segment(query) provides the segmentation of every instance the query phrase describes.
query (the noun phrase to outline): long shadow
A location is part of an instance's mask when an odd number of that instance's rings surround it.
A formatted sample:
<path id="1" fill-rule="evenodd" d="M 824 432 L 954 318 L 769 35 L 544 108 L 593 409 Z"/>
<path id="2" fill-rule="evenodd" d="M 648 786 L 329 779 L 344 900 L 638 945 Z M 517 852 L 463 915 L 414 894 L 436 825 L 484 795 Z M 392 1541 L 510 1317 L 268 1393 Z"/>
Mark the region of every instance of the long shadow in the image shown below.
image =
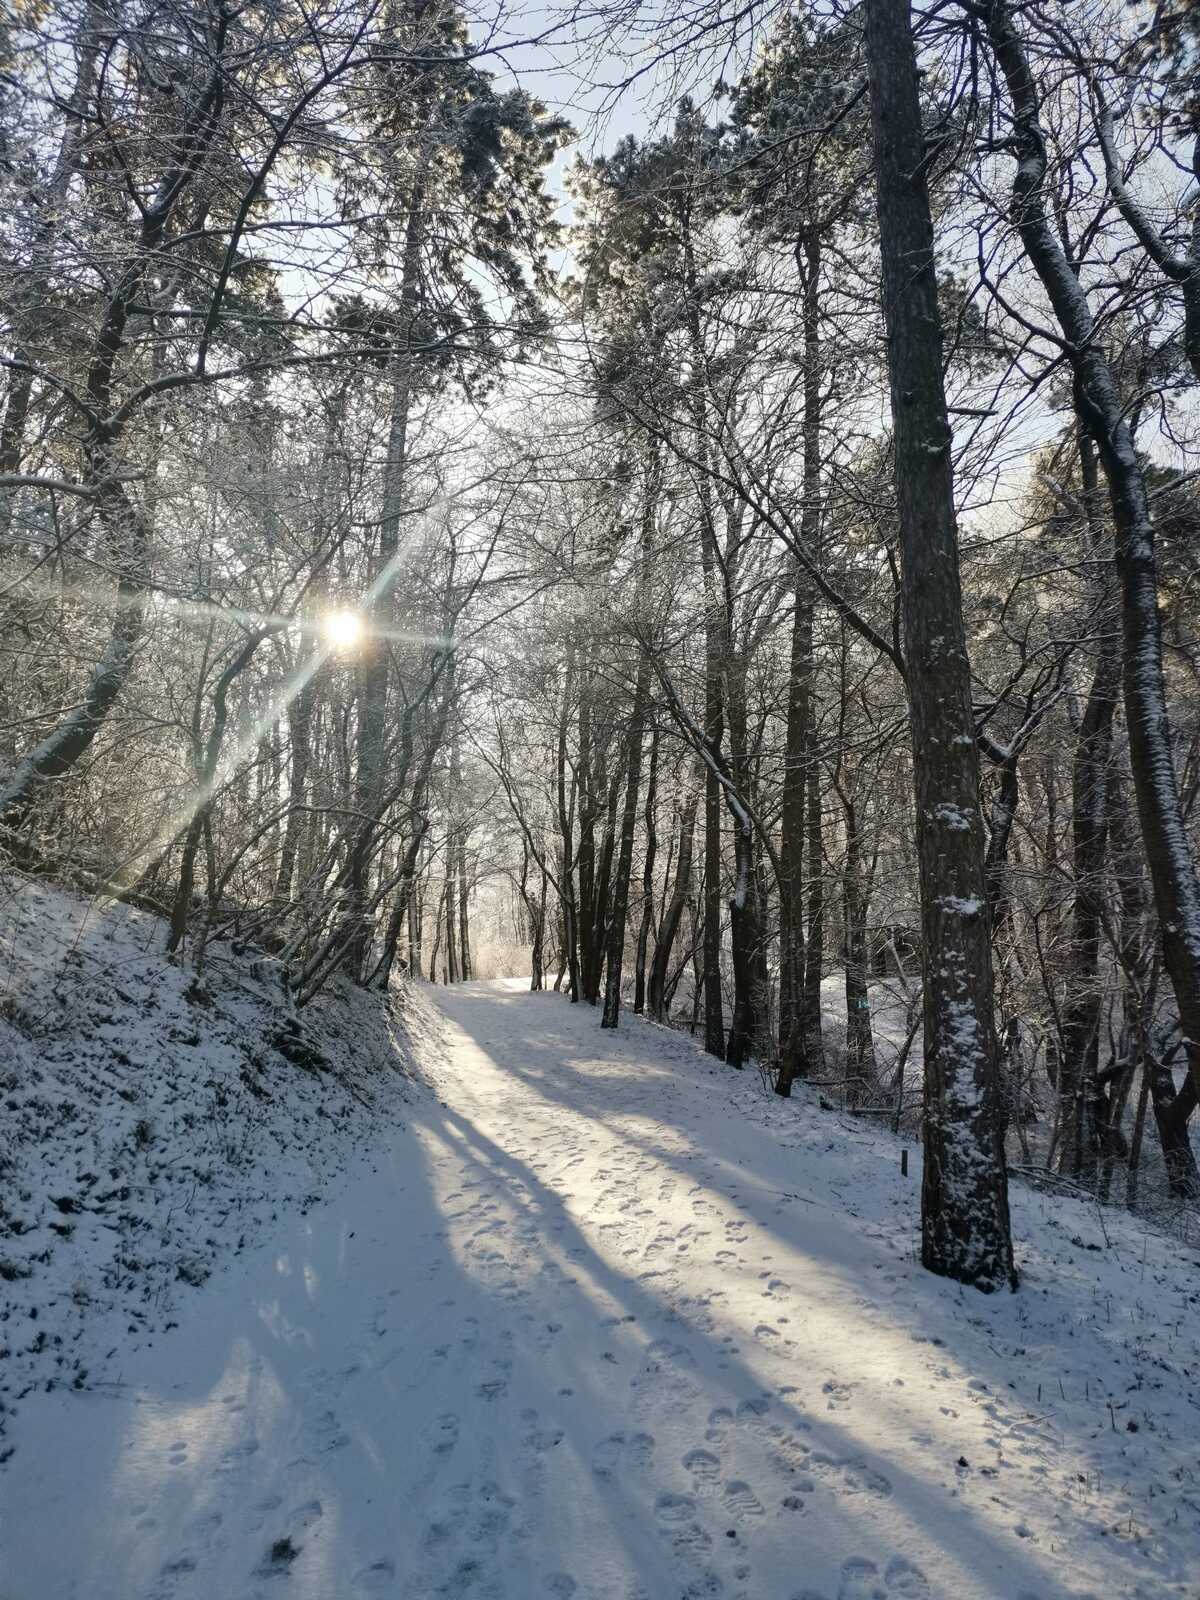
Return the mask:
<path id="1" fill-rule="evenodd" d="M 750 1600 L 784 1600 L 850 1555 L 886 1562 L 896 1548 L 941 1547 L 963 1574 L 1005 1596 L 1058 1593 L 1054 1572 L 960 1501 L 948 1516 L 945 1488 L 914 1473 L 836 1413 L 815 1413 L 701 1320 L 654 1263 L 622 1267 L 568 1209 L 563 1191 L 463 1110 L 428 1100 L 406 1112 L 410 1133 L 390 1138 L 373 1173 L 360 1171 L 341 1196 L 306 1217 L 286 1218 L 271 1249 L 256 1251 L 189 1306 L 180 1331 L 137 1362 L 137 1386 L 114 1397 L 51 1395 L 27 1402 L 16 1422 L 22 1478 L 4 1483 L 2 1600 L 204 1600 L 286 1595 L 292 1600 L 341 1600 L 360 1593 L 484 1597 L 494 1575 L 513 1600 L 534 1600 L 550 1577 L 573 1581 L 581 1551 L 609 1551 L 612 1582 L 640 1579 L 653 1600 L 680 1593 L 684 1581 L 655 1521 L 656 1500 L 687 1486 L 677 1456 L 667 1459 L 666 1435 L 703 1439 L 710 1409 L 749 1403 L 753 1427 L 778 1429 L 832 1460 L 885 1468 L 892 1487 L 886 1518 L 862 1514 L 863 1500 L 821 1495 L 821 1526 L 780 1515 L 746 1536 Z M 847 1258 L 789 1206 L 757 1199 L 763 1168 L 772 1176 L 761 1129 L 730 1121 L 719 1149 L 667 1150 L 627 1121 L 662 1106 L 663 1075 L 643 1088 L 626 1073 L 603 1084 L 569 1062 L 589 1057 L 568 1010 L 558 1038 L 546 1041 L 549 1000 L 536 1013 L 539 1041 L 489 1040 L 488 1017 L 529 1002 L 528 996 L 458 991 L 446 1011 L 493 1063 L 579 1133 L 596 1132 L 602 1165 L 614 1142 L 716 1195 L 716 1181 L 758 1153 L 757 1172 L 742 1171 L 737 1205 L 782 1247 L 844 1275 Z M 594 1472 L 598 1449 L 663 1415 L 660 1393 L 680 1376 L 677 1415 L 642 1476 Z M 636 1055 L 634 1036 L 598 1039 L 595 1054 Z M 736 1289 L 753 1266 L 719 1268 L 721 1286 Z M 681 1106 L 710 1087 L 701 1077 L 679 1092 Z M 297 1554 L 273 1565 L 269 1553 L 285 1538 Z M 44 1537 L 53 1525 L 75 1530 L 74 1543 Z M 829 1357 L 842 1370 L 857 1358 L 843 1349 Z M 492 1237 L 515 1250 L 515 1259 L 487 1248 Z M 514 1125 L 513 1143 L 530 1142 L 530 1128 Z M 698 1584 L 721 1551 L 696 1566 Z"/>
<path id="2" fill-rule="evenodd" d="M 596 1025 L 594 1013 L 571 1007 L 559 996 L 513 996 L 500 1000 L 506 1006 L 540 1001 L 536 1038 L 483 1040 L 496 1063 L 565 1111 L 603 1125 L 611 1135 L 677 1172 L 696 1192 L 717 1188 L 711 1171 L 702 1175 L 697 1166 L 719 1169 L 731 1187 L 720 1192 L 767 1233 L 852 1284 L 869 1287 L 873 1269 L 897 1269 L 898 1261 L 826 1203 L 823 1216 L 813 1219 L 816 1197 L 796 1195 L 804 1174 L 795 1174 L 792 1157 L 804 1140 L 796 1135 L 796 1106 L 771 1105 L 771 1113 L 748 1122 L 721 1123 L 718 1136 L 726 1152 L 712 1148 L 717 1126 L 710 1112 L 698 1115 L 706 1141 L 681 1152 L 629 1127 L 628 1111 L 640 1112 L 643 1097 L 661 1111 L 663 1067 L 653 1066 L 654 1085 L 639 1095 L 636 1080 L 621 1076 L 615 1108 L 612 1076 L 587 1072 L 589 1061 L 603 1062 L 616 1048 L 636 1060 L 640 1050 L 661 1058 L 665 1048 L 690 1080 L 677 1096 L 684 1120 L 691 1122 L 697 1087 L 702 1095 L 708 1085 L 694 1073 L 732 1078 L 728 1069 L 714 1068 L 691 1041 L 658 1029 L 647 1039 L 638 1021 L 594 1039 L 578 1029 Z M 1094 1295 L 1077 1283 L 1072 1307 L 1069 1289 L 1063 1297 L 1072 1325 L 1059 1313 L 1038 1326 L 1040 1308 L 1034 1287 L 1022 1297 L 984 1297 L 932 1278 L 913 1265 L 901 1268 L 911 1287 L 913 1304 L 876 1306 L 906 1339 L 942 1346 L 946 1322 L 953 1323 L 955 1340 L 969 1349 L 971 1366 L 961 1372 L 965 1402 L 988 1407 L 989 1429 L 1027 1456 L 1047 1450 L 1061 1462 L 1061 1448 L 1068 1439 L 1080 1480 L 1089 1485 L 1114 1468 L 1112 1444 L 1095 1424 L 1106 1399 L 1088 1391 L 1097 1378 L 1096 1366 L 1108 1366 L 1120 1386 L 1110 1397 L 1122 1406 L 1128 1387 L 1128 1366 L 1117 1372 L 1112 1352 L 1098 1337 L 1095 1364 L 1090 1363 L 1074 1323 L 1099 1322 Z M 1153 1385 L 1138 1395 L 1151 1428 L 1168 1436 L 1179 1431 L 1178 1393 L 1157 1397 Z M 493 994 L 458 989 L 446 1010 L 469 1033 L 475 1011 L 479 1013 L 478 1038 L 492 1031 L 485 1024 Z M 945 1490 L 939 1487 L 930 1501 L 927 1487 L 899 1468 L 890 1450 L 866 1446 L 887 1463 L 890 1476 L 913 1487 L 934 1528 Z M 811 1425 L 831 1453 L 861 1453 L 865 1446 L 847 1427 L 824 1419 Z M 878 1143 L 843 1118 L 829 1117 L 823 1144 L 838 1136 L 861 1147 L 870 1164 Z M 753 1159 L 759 1169 L 787 1153 L 786 1189 L 772 1190 L 759 1171 L 747 1172 L 742 1158 Z M 1029 1371 L 1025 1338 L 1040 1331 L 1053 1356 L 1053 1366 Z M 1083 1206 L 1066 1207 L 1067 1236 L 1080 1225 L 1087 1234 L 1094 1220 Z M 908 1208 L 914 1232 L 920 1171 L 918 1160 Z M 989 1470 L 993 1480 L 1014 1464 L 1002 1455 Z M 1171 1496 L 1176 1510 L 1162 1519 L 1166 1528 L 1186 1506 L 1178 1494 Z M 1059 1440 L 1048 1439 L 1037 1430 L 1048 1421 L 1063 1432 Z M 1042 1264 L 1044 1277 L 1059 1272 L 1058 1263 L 1049 1256 Z M 794 1214 L 776 1202 L 783 1196 L 802 1202 Z M 830 1352 L 830 1364 L 846 1369 L 846 1353 Z M 1080 1394 L 1068 1398 L 1062 1383 L 1073 1377 Z M 837 1233 L 844 1248 L 839 1253 L 824 1247 Z M 1072 1375 L 1071 1348 L 1081 1355 Z M 552 1006 L 561 1007 L 553 1021 L 544 1014 Z M 996 1347 L 996 1338 L 1010 1342 L 1007 1351 Z M 1088 1514 L 1085 1489 L 1079 1516 Z M 845 1182 L 853 1190 L 855 1178 L 852 1170 Z M 863 1326 L 861 1336 L 871 1339 L 871 1327 Z M 847 1263 L 856 1257 L 855 1270 L 847 1274 Z M 1034 1581 L 1034 1568 L 1028 1567 L 1026 1581 Z"/>
<path id="3" fill-rule="evenodd" d="M 708 1383 L 705 1399 L 735 1410 L 739 1402 L 764 1398 L 764 1377 L 661 1294 L 656 1294 L 643 1276 L 632 1276 L 599 1251 L 580 1225 L 562 1212 L 560 1198 L 531 1168 L 485 1134 L 474 1121 L 445 1106 L 440 1117 L 457 1133 L 482 1174 L 503 1173 L 510 1188 L 526 1194 L 544 1229 L 560 1235 L 564 1253 L 608 1299 L 644 1329 L 660 1327 L 685 1341 Z M 959 1561 L 965 1574 L 1003 1570 L 1006 1586 L 1034 1592 L 1046 1582 L 1046 1571 L 1007 1544 L 1000 1546 L 975 1510 L 955 1508 L 959 1528 L 947 1539 L 945 1487 L 920 1480 L 877 1446 L 865 1445 L 851 1425 L 805 1411 L 792 1396 L 771 1385 L 769 1416 L 834 1462 L 857 1462 L 872 1456 L 886 1465 L 896 1503 L 904 1506 L 913 1529 L 931 1535 Z M 483 1024 L 475 1041 L 498 1065 L 574 1116 L 603 1125 L 611 1137 L 675 1170 L 697 1190 L 706 1187 L 690 1163 L 720 1164 L 721 1156 L 696 1146 L 688 1153 L 672 1152 L 616 1123 L 611 1102 L 598 1085 L 588 1094 L 586 1073 L 574 1071 L 564 1085 L 562 1046 L 579 1056 L 579 1039 L 566 1032 L 548 1042 L 493 1040 Z M 777 1226 L 780 1242 L 815 1259 L 823 1257 L 834 1269 L 844 1269 L 846 1260 L 823 1252 L 809 1229 L 800 1244 Z M 857 1518 L 841 1516 L 843 1551 L 861 1550 L 868 1536 Z M 469 1032 L 464 1016 L 473 1010 L 468 991 L 456 991 L 450 1018 Z M 835 1520 L 826 1514 L 822 1539 L 827 1547 L 836 1547 Z M 489 994 L 479 995 L 481 1020 L 488 1015 Z M 759 1226 L 769 1233 L 772 1226 L 758 1218 Z"/>

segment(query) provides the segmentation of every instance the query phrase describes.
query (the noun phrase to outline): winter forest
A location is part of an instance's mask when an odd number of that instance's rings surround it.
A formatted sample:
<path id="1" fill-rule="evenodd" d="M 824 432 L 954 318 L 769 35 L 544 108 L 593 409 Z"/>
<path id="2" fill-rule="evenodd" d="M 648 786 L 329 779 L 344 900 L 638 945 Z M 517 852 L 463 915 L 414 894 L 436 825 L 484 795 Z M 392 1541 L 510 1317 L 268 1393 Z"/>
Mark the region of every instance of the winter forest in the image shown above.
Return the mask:
<path id="1" fill-rule="evenodd" d="M 10 0 L 0 27 L 0 1588 L 1 1600 L 348 1599 L 363 1592 L 486 1600 L 1198 1600 L 1200 1579 L 1200 8 L 1191 0 L 508 0 Z"/>

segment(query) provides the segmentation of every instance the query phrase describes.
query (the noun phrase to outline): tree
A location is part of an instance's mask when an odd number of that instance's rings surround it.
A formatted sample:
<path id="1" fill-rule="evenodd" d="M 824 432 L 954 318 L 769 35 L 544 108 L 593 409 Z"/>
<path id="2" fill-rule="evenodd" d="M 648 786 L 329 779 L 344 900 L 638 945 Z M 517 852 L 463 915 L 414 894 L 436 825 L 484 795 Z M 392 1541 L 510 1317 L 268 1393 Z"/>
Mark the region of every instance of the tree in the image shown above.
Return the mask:
<path id="1" fill-rule="evenodd" d="M 1016 1285 L 1009 1220 L 992 992 L 992 972 L 971 686 L 961 599 L 949 424 L 942 378 L 942 344 L 917 73 L 908 0 L 868 0 L 866 36 L 901 545 L 907 678 L 913 746 L 916 833 L 925 970 L 924 1010 L 925 1080 L 922 1260 L 926 1268 L 987 1290 Z"/>

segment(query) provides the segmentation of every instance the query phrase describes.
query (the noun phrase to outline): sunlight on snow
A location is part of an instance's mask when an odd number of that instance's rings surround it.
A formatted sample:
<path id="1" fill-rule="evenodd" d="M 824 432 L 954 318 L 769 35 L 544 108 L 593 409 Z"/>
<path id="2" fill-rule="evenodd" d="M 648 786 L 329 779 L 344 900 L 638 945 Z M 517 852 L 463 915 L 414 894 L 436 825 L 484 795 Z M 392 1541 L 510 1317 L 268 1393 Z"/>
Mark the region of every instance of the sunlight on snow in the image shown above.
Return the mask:
<path id="1" fill-rule="evenodd" d="M 870 1420 L 870 1440 L 855 1432 L 837 1451 L 838 1463 L 870 1473 L 863 1456 L 882 1457 L 881 1440 L 919 1443 L 929 1465 L 919 1474 L 913 1467 L 918 1458 L 905 1449 L 905 1467 L 930 1505 L 944 1499 L 942 1464 L 961 1450 L 964 1421 L 981 1422 L 953 1410 L 929 1406 L 930 1383 L 914 1375 L 913 1346 L 921 1331 L 899 1323 L 889 1327 L 853 1308 L 863 1280 L 852 1264 L 821 1263 L 822 1280 L 844 1292 L 846 1298 L 823 1297 L 806 1303 L 802 1328 L 788 1328 L 810 1350 L 823 1352 L 819 1365 L 836 1361 L 842 1351 L 855 1350 L 858 1397 Z M 521 1218 L 521 1189 L 458 1127 L 421 1133 L 439 1139 L 446 1151 L 489 1169 L 495 1182 L 487 1189 L 490 1210 L 463 1204 L 454 1187 L 461 1174 L 454 1162 L 430 1162 L 438 1208 L 448 1221 L 447 1243 L 461 1271 L 494 1293 L 493 1269 L 518 1270 L 503 1251 L 507 1231 Z M 771 1274 L 812 1276 L 814 1260 L 777 1235 L 752 1223 L 746 1242 L 747 1256 L 755 1245 L 755 1265 L 723 1276 L 735 1288 L 719 1298 L 719 1331 L 738 1367 L 768 1390 L 778 1381 L 759 1337 L 763 1316 L 761 1263 L 769 1262 Z M 539 1264 L 561 1268 L 582 1298 L 599 1311 L 611 1298 L 601 1279 L 602 1272 L 643 1294 L 655 1292 L 631 1276 L 629 1263 L 594 1215 L 593 1194 L 582 1192 L 586 1179 L 572 1178 L 567 1213 L 597 1261 L 595 1267 L 566 1251 L 541 1227 L 538 1239 Z M 603 1120 L 611 1139 L 635 1152 L 651 1148 L 662 1135 L 662 1123 L 649 1114 L 630 1110 Z M 712 1226 L 741 1216 L 722 1187 L 696 1185 L 703 1198 L 692 1193 L 676 1209 L 682 1221 L 709 1212 Z M 455 1030 L 455 1056 L 471 1075 L 505 1069 L 466 1035 Z M 711 1270 L 702 1262 L 671 1258 L 685 1291 L 704 1296 Z M 708 1156 L 734 1193 L 764 1192 L 764 1186 L 744 1170 L 714 1159 Z M 978 1389 L 973 1373 L 945 1351 L 938 1380 Z M 847 1428 L 831 1403 L 829 1417 L 816 1413 L 811 1420 L 815 1435 L 843 1437 Z M 595 1120 L 539 1095 L 547 1118 L 586 1124 Z M 968 1586 L 978 1576 L 950 1550 L 943 1551 L 943 1568 Z M 890 1513 L 917 1538 L 926 1531 L 920 1515 L 905 1515 L 893 1500 Z M 1025 1424 L 1008 1429 L 1025 1455 L 1041 1453 Z M 1062 1459 L 1060 1441 L 1059 1471 L 1086 1474 L 1089 1461 Z M 798 1361 L 797 1377 L 813 1377 L 813 1361 Z M 994 1532 L 1008 1534 L 998 1501 Z M 533 1197 L 541 1187 L 532 1173 L 524 1195 Z M 961 1514 L 981 1521 L 977 1505 Z M 795 1424 L 803 1415 L 784 1403 Z M 496 1202 L 516 1194 L 518 1206 Z M 615 1075 L 621 1068 L 611 1061 L 605 1064 Z M 684 1153 L 700 1153 L 690 1140 Z M 984 1423 L 984 1433 L 1004 1432 Z M 641 1334 L 647 1350 L 652 1336 Z M 537 1093 L 526 1079 L 525 1091 Z"/>

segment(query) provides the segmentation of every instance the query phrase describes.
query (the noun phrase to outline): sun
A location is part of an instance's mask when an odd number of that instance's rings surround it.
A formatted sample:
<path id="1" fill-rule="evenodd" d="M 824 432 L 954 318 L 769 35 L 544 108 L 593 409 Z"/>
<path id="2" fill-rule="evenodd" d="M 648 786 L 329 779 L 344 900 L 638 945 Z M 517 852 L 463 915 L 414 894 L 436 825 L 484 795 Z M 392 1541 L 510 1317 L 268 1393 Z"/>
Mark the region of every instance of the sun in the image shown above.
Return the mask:
<path id="1" fill-rule="evenodd" d="M 347 651 L 354 649 L 361 643 L 365 630 L 364 619 L 358 612 L 347 610 L 328 613 L 323 619 L 321 629 L 329 645 L 336 650 Z"/>

